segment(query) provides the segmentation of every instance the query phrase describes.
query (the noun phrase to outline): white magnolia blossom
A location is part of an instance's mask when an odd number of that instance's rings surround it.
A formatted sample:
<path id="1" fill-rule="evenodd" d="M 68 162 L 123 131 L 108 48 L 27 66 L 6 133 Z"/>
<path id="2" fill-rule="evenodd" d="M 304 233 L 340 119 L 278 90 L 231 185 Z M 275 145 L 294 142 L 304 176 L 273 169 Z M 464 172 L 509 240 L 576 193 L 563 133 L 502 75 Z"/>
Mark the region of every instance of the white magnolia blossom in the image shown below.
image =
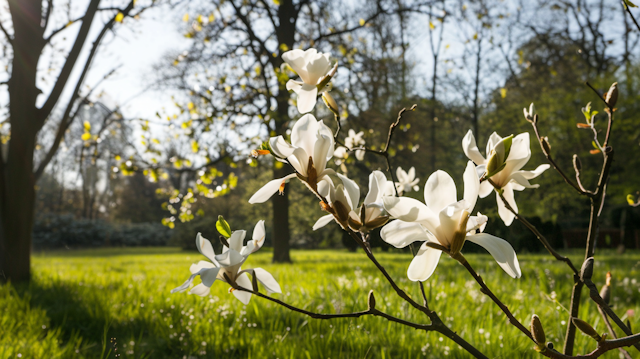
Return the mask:
<path id="1" fill-rule="evenodd" d="M 513 138 L 509 153 L 504 164 L 504 168 L 491 177 L 491 181 L 495 183 L 497 189 L 503 191 L 503 195 L 509 204 L 517 214 L 518 209 L 514 196 L 514 190 L 521 191 L 527 188 L 538 188 L 539 184 L 530 184 L 529 180 L 537 177 L 550 167 L 549 163 L 538 166 L 534 171 L 527 171 L 521 170 L 531 157 L 530 142 L 530 138 L 529 133 L 522 133 Z M 487 160 L 482 156 L 476 144 L 476 141 L 471 130 L 463 138 L 462 145 L 463 149 L 468 158 L 474 162 L 477 166 L 478 175 L 482 175 L 485 171 L 489 156 L 496 145 L 503 140 L 496 132 L 492 133 L 486 147 Z M 498 212 L 501 218 L 507 226 L 511 225 L 515 217 L 513 213 L 507 209 L 505 205 L 496 191 L 496 196 L 498 207 Z M 480 185 L 479 195 L 482 199 L 486 197 L 493 191 L 493 186 L 487 180 Z"/>
<path id="2" fill-rule="evenodd" d="M 324 181 L 318 185 L 319 193 L 328 199 L 330 205 L 335 208 L 335 202 L 340 201 L 348 212 L 348 223 L 351 228 L 356 231 L 367 231 L 381 226 L 389 219 L 382 205 L 382 197 L 389 194 L 387 187 L 388 182 L 384 174 L 380 171 L 373 171 L 369 177 L 369 191 L 366 196 L 362 205 L 356 208 L 360 202 L 360 190 L 358 185 L 352 180 L 340 174 L 337 174 L 342 182 L 335 189 L 329 177 Z M 321 228 L 335 219 L 334 214 L 328 214 L 318 219 L 314 225 L 313 230 Z"/>
<path id="3" fill-rule="evenodd" d="M 305 51 L 298 49 L 293 50 L 283 53 L 282 58 L 300 77 L 301 81 L 289 80 L 286 85 L 288 91 L 292 90 L 298 95 L 297 102 L 297 109 L 302 114 L 312 111 L 317 101 L 318 91 L 317 85 L 321 82 L 322 78 L 328 74 L 331 69 L 330 53 L 318 53 L 316 49 L 311 48 Z M 334 67 L 331 75 L 333 75 L 336 68 Z"/>
<path id="4" fill-rule="evenodd" d="M 296 172 L 281 178 L 270 181 L 250 198 L 249 203 L 262 203 L 268 200 L 274 194 L 283 188 L 284 183 L 291 178 L 298 177 L 313 187 L 327 175 L 335 173 L 334 170 L 326 168 L 327 161 L 333 157 L 335 144 L 332 132 L 321 120 L 317 121 L 313 115 L 307 114 L 298 120 L 293 127 L 291 133 L 291 144 L 287 143 L 282 136 L 272 137 L 269 141 L 272 153 L 281 161 L 290 163 Z"/>
<path id="5" fill-rule="evenodd" d="M 344 142 L 346 147 L 351 150 L 356 147 L 363 146 L 367 143 L 365 141 L 363 138 L 364 134 L 363 130 L 357 133 L 352 129 L 349 129 L 348 134 Z M 365 150 L 356 150 L 355 155 L 358 160 L 362 161 L 366 152 Z"/>
<path id="6" fill-rule="evenodd" d="M 478 198 L 479 178 L 474 165 L 470 160 L 463 175 L 464 181 L 464 195 L 462 200 L 457 201 L 456 188 L 454 181 L 446 172 L 438 170 L 430 176 L 424 187 L 424 196 L 426 205 L 415 199 L 404 197 L 383 197 L 384 208 L 395 219 L 381 229 L 381 238 L 398 249 L 417 241 L 425 241 L 412 261 L 407 272 L 408 278 L 413 281 L 426 281 L 433 273 L 443 251 L 426 245 L 431 242 L 449 250 L 451 255 L 457 255 L 466 240 L 476 243 L 486 249 L 507 274 L 515 278 L 522 276 L 514 248 L 506 240 L 484 233 L 476 233 L 487 221 L 487 217 L 482 215 L 470 216 Z"/>
<path id="7" fill-rule="evenodd" d="M 408 172 L 404 171 L 401 167 L 397 167 L 396 174 L 398 181 L 396 183 L 396 187 L 399 193 L 407 193 L 413 190 L 418 192 L 419 188 L 417 185 L 420 179 L 415 177 L 415 168 L 411 167 Z"/>
<path id="8" fill-rule="evenodd" d="M 272 275 L 262 268 L 241 270 L 241 265 L 245 262 L 249 255 L 261 248 L 264 243 L 266 233 L 263 219 L 256 224 L 251 239 L 244 247 L 243 242 L 247 232 L 243 230 L 234 231 L 228 241 L 229 247 L 224 246 L 221 254 L 216 255 L 210 242 L 198 233 L 196 239 L 197 249 L 210 261 L 200 261 L 191 265 L 190 269 L 191 275 L 182 285 L 172 290 L 171 293 L 182 292 L 188 289 L 196 276 L 200 276 L 203 282 L 190 289 L 189 293 L 201 296 L 207 296 L 210 292 L 210 288 L 216 280 L 227 282 L 225 275 L 239 286 L 248 289 L 252 289 L 252 283 L 247 274 L 252 274 L 264 286 L 268 293 L 281 293 L 281 288 Z M 251 300 L 251 293 L 238 290 L 231 290 L 235 297 L 245 304 Z"/>

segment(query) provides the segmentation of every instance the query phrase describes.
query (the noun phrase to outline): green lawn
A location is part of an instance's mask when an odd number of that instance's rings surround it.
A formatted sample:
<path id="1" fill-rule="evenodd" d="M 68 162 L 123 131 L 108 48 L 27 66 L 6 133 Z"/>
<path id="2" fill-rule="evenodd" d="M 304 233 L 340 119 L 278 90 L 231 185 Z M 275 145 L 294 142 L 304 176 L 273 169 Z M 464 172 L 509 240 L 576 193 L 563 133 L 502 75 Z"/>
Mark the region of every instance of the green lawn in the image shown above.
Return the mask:
<path id="1" fill-rule="evenodd" d="M 135 249 L 105 249 L 41 253 L 33 256 L 34 281 L 28 286 L 0 285 L 0 358 L 116 358 L 184 358 L 468 358 L 457 345 L 435 332 L 425 333 L 374 317 L 355 319 L 313 320 L 256 297 L 245 307 L 229 293 L 227 284 L 216 282 L 209 297 L 203 298 L 183 293 L 169 294 L 188 277 L 190 263 L 203 259 L 199 253 L 170 248 Z M 338 251 L 292 251 L 294 265 L 272 265 L 267 249 L 250 256 L 245 267 L 263 267 L 272 273 L 282 286 L 283 294 L 273 294 L 277 298 L 308 310 L 330 313 L 365 310 L 368 290 L 375 290 L 378 309 L 411 321 L 429 323 L 421 314 L 399 299 L 363 254 Z M 430 304 L 452 328 L 490 357 L 501 358 L 537 357 L 530 342 L 513 327 L 507 324 L 504 316 L 479 290 L 477 285 L 458 263 L 444 255 L 434 276 L 425 283 Z M 542 255 L 520 255 L 523 277 L 516 280 L 509 277 L 486 255 L 467 255 L 468 259 L 494 291 L 527 327 L 532 312 L 541 317 L 549 341 L 561 347 L 566 324 L 571 278 L 565 266 Z M 614 310 L 630 322 L 636 332 L 640 327 L 639 252 L 620 255 L 608 254 L 597 257 L 594 280 L 599 286 L 603 283 L 606 271 L 611 270 L 615 279 L 612 299 Z M 411 257 L 403 253 L 379 253 L 378 258 L 400 285 L 419 301 L 419 287 L 406 279 L 405 272 Z M 602 333 L 606 330 L 592 302 L 583 301 L 579 317 L 590 322 Z M 579 333 L 576 348 L 581 353 L 594 349 L 595 342 Z M 611 352 L 607 358 L 618 358 L 618 352 Z M 575 261 L 579 263 L 580 254 L 576 252 Z"/>

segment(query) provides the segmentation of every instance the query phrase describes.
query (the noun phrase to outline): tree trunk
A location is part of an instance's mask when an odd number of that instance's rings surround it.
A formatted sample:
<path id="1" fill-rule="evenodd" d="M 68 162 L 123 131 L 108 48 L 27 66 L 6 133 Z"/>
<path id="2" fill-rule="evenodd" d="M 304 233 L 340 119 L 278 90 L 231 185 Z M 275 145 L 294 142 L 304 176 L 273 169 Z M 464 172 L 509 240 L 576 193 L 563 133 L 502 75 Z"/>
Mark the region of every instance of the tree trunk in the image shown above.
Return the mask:
<path id="1" fill-rule="evenodd" d="M 33 173 L 33 157 L 37 133 L 41 126 L 40 115 L 36 106 L 36 98 L 39 92 L 36 86 L 36 74 L 38 61 L 43 47 L 42 37 L 41 18 L 41 2 L 37 0 L 10 0 L 9 5 L 14 29 L 12 70 L 8 85 L 11 134 L 6 162 L 2 166 L 3 183 L 0 214 L 2 224 L 0 266 L 4 279 L 14 282 L 28 281 L 30 277 L 31 236 L 33 223 L 35 199 L 35 179 Z"/>

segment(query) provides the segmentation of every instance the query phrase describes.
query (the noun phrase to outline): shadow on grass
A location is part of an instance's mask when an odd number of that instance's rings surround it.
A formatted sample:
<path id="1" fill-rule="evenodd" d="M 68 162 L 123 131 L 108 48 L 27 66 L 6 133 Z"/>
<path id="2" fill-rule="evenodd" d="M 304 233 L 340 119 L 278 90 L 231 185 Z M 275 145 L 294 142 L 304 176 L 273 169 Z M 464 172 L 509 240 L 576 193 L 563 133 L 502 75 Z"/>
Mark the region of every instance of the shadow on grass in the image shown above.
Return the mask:
<path id="1" fill-rule="evenodd" d="M 14 285 L 15 292 L 24 300 L 29 302 L 30 308 L 39 308 L 45 311 L 50 321 L 48 330 L 59 330 L 61 334 L 59 338 L 61 346 L 77 338 L 81 338 L 82 345 L 77 357 L 90 358 L 142 358 L 181 357 L 185 354 L 179 346 L 171 345 L 160 336 L 153 333 L 153 327 L 143 318 L 134 318 L 118 321 L 113 319 L 108 310 L 96 298 L 101 294 L 94 291 L 85 297 L 78 284 L 59 281 L 54 281 L 44 284 L 34 280 L 29 284 L 22 284 Z M 133 346 L 129 341 L 136 341 Z"/>

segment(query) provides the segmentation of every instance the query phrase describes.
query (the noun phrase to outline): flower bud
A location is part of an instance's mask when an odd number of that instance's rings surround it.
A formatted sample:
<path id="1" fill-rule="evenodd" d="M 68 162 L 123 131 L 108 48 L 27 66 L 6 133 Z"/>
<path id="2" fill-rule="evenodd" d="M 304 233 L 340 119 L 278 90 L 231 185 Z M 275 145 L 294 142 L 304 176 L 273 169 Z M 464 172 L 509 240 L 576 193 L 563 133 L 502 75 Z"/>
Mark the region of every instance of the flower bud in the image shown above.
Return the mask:
<path id="1" fill-rule="evenodd" d="M 592 276 L 593 272 L 594 257 L 590 257 L 585 260 L 585 261 L 582 266 L 580 274 L 580 278 L 584 281 L 585 280 L 590 280 Z"/>
<path id="2" fill-rule="evenodd" d="M 591 325 L 584 321 L 578 318 L 574 317 L 572 320 L 573 324 L 581 331 L 587 335 L 591 337 L 598 342 L 602 341 L 603 337 L 599 334 L 596 331 Z"/>
<path id="3" fill-rule="evenodd" d="M 451 245 L 449 249 L 449 255 L 453 256 L 460 252 L 463 246 L 466 239 L 467 231 L 467 224 L 469 217 L 469 211 L 463 210 L 461 214 L 461 218 L 460 219 L 452 240 Z"/>
<path id="4" fill-rule="evenodd" d="M 609 304 L 611 295 L 611 272 L 607 272 L 606 282 L 604 286 L 601 288 L 600 295 L 603 299 L 606 304 Z"/>
<path id="5" fill-rule="evenodd" d="M 546 349 L 545 342 L 546 344 L 546 337 L 540 320 L 538 316 L 534 314 L 531 319 L 530 330 L 534 340 L 537 344 L 537 348 L 541 351 Z"/>
<path id="6" fill-rule="evenodd" d="M 523 108 L 523 111 L 525 119 L 530 122 L 533 122 L 534 118 L 536 114 L 536 110 L 534 105 L 532 102 L 531 104 L 528 111 L 526 108 Z"/>
<path id="7" fill-rule="evenodd" d="M 550 153 L 550 146 L 549 141 L 547 136 L 541 138 L 541 146 L 545 155 L 549 155 Z"/>
<path id="8" fill-rule="evenodd" d="M 329 92 L 326 91 L 322 93 L 322 97 L 323 101 L 328 108 L 333 112 L 335 116 L 339 116 L 339 109 L 337 103 L 329 93 Z"/>
<path id="9" fill-rule="evenodd" d="M 502 170 L 506 166 L 506 161 L 509 155 L 512 143 L 513 135 L 503 138 L 503 139 L 495 145 L 491 151 L 486 167 L 486 177 L 488 178 L 496 174 Z"/>
<path id="10" fill-rule="evenodd" d="M 370 291 L 368 295 L 368 306 L 370 310 L 373 309 L 375 309 L 376 303 L 376 302 L 373 290 L 370 290 Z"/>
<path id="11" fill-rule="evenodd" d="M 608 91 L 605 96 L 605 100 L 609 107 L 613 108 L 615 105 L 617 101 L 618 97 L 618 91 L 617 82 L 614 82 Z"/>

